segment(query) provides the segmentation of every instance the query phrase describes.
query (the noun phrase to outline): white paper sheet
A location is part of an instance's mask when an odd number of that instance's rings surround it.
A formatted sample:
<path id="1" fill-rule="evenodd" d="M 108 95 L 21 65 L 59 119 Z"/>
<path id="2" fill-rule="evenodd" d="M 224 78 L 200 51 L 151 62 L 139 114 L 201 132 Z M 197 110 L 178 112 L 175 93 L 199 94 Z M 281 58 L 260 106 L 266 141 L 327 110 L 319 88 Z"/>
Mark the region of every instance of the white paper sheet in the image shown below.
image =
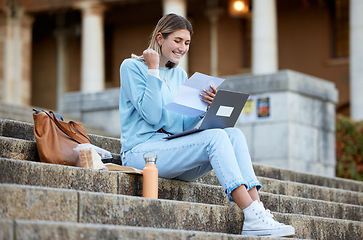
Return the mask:
<path id="1" fill-rule="evenodd" d="M 202 102 L 201 99 L 200 93 L 203 93 L 203 89 L 211 90 L 210 87 L 211 85 L 217 88 L 224 80 L 220 78 L 211 76 L 196 72 L 182 85 L 177 95 L 172 103 L 168 104 L 163 108 L 172 111 L 177 112 L 184 115 L 195 117 L 205 112 L 207 107 L 207 103 Z"/>

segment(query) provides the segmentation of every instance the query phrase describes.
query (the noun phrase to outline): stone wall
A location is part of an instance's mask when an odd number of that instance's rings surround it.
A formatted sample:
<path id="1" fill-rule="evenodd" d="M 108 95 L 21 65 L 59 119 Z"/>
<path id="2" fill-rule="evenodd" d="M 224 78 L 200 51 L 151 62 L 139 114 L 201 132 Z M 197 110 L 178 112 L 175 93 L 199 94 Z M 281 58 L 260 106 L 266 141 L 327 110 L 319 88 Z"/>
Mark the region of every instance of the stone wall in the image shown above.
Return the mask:
<path id="1" fill-rule="evenodd" d="M 110 136 L 116 137 L 120 138 L 121 131 L 119 113 L 118 107 L 119 103 L 119 88 L 114 88 L 112 89 L 108 89 L 104 91 L 95 93 L 90 93 L 72 92 L 64 94 L 63 99 L 62 97 L 60 112 L 71 115 L 80 120 L 84 123 L 97 127 L 101 127 L 106 134 Z"/>
<path id="2" fill-rule="evenodd" d="M 335 104 L 338 98 L 338 93 L 335 87 L 334 83 L 290 70 L 286 70 L 268 75 L 241 75 L 228 77 L 220 88 L 250 93 L 252 101 L 247 104 L 237 124 L 238 128 L 242 129 L 247 139 L 253 161 L 259 163 L 272 166 L 327 176 L 335 176 Z M 258 113 L 258 104 L 267 105 L 268 112 Z"/>

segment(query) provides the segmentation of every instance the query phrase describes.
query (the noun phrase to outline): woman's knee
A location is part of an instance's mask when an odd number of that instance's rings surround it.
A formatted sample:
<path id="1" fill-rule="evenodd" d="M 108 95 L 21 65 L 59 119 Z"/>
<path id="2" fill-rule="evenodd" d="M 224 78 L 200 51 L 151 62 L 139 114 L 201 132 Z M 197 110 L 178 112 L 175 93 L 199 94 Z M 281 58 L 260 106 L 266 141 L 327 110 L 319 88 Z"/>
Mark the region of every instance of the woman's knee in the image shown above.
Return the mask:
<path id="1" fill-rule="evenodd" d="M 207 134 L 213 139 L 217 141 L 228 141 L 232 143 L 233 144 L 234 142 L 240 144 L 247 144 L 245 136 L 241 130 L 237 128 L 226 128 L 224 129 L 211 129 L 204 131 Z"/>
<path id="2" fill-rule="evenodd" d="M 224 141 L 228 140 L 229 142 L 229 137 L 227 133 L 222 129 L 210 129 L 205 131 L 207 135 L 208 134 L 210 136 L 211 140 L 214 139 L 216 141 Z"/>
<path id="3" fill-rule="evenodd" d="M 235 140 L 239 141 L 246 142 L 246 140 L 245 136 L 242 131 L 238 128 L 228 128 L 224 129 L 227 134 L 231 140 L 231 141 Z"/>

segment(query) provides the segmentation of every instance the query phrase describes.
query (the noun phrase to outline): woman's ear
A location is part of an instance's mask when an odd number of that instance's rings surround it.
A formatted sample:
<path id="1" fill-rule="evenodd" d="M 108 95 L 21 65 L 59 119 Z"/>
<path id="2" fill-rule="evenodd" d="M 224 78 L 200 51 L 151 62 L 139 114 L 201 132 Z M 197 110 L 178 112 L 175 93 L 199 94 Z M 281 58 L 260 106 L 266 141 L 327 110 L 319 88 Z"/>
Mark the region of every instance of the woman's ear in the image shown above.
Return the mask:
<path id="1" fill-rule="evenodd" d="M 159 32 L 156 37 L 157 43 L 158 41 L 159 46 L 163 46 L 162 45 L 164 39 L 161 33 Z"/>

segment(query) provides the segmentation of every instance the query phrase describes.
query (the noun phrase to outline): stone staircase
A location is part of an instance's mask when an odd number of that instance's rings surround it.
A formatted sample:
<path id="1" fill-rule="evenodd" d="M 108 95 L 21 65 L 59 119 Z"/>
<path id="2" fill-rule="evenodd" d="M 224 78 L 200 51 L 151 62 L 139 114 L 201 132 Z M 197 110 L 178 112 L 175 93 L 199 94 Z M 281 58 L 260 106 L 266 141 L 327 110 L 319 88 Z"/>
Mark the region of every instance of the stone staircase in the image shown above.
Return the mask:
<path id="1" fill-rule="evenodd" d="M 243 222 L 243 214 L 237 206 L 228 202 L 218 181 L 212 172 L 193 182 L 159 179 L 159 200 L 142 198 L 142 177 L 138 175 L 102 171 L 50 164 L 40 163 L 33 134 L 33 125 L 30 123 L 1 119 L 0 127 L 0 239 L 157 239 L 276 239 L 263 237 L 242 237 L 240 234 Z M 254 164 L 255 171 L 263 185 L 260 196 L 266 207 L 274 212 L 276 220 L 295 226 L 296 231 L 295 239 L 363 239 L 363 182 L 312 175 Z M 121 146 L 119 139 L 89 134 L 93 144 L 114 153 L 110 162 L 120 163 L 119 151 Z"/>
<path id="2" fill-rule="evenodd" d="M 40 107 L 32 106 L 24 106 L 4 103 L 0 101 L 0 119 L 6 119 L 24 122 L 31 123 L 33 123 L 33 109 L 41 110 L 45 110 L 49 111 L 51 109 L 45 109 Z M 109 136 L 109 134 L 105 133 L 101 127 L 97 127 L 82 123 L 87 133 L 90 133 L 105 136 Z M 76 122 L 82 122 L 78 117 L 62 114 L 66 122 L 67 121 L 72 120 Z"/>

